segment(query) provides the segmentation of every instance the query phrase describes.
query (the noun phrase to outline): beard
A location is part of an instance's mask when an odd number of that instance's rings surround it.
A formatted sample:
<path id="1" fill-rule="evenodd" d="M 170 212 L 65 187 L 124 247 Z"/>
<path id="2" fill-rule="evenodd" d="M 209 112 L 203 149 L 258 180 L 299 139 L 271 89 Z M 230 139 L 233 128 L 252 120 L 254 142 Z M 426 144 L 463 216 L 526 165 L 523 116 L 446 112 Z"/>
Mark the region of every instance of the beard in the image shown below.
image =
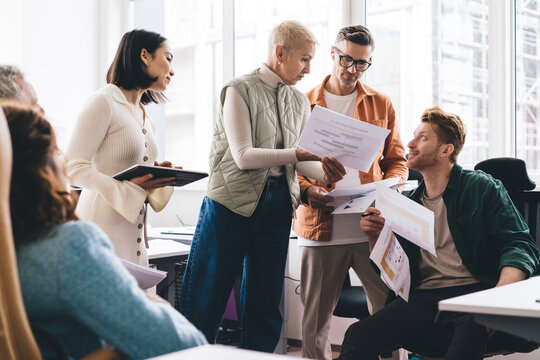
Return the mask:
<path id="1" fill-rule="evenodd" d="M 419 155 L 415 156 L 411 159 L 408 159 L 406 166 L 409 168 L 420 172 L 424 170 L 435 166 L 436 162 L 436 154 L 431 154 L 433 155 Z"/>

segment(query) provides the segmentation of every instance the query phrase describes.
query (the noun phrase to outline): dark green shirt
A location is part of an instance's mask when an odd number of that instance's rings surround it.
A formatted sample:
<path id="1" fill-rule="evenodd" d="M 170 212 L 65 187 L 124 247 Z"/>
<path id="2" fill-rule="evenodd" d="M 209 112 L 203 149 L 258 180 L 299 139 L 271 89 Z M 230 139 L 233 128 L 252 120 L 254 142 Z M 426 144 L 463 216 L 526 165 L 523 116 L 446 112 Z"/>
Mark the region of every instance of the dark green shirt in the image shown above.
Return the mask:
<path id="1" fill-rule="evenodd" d="M 506 266 L 515 267 L 525 272 L 528 276 L 532 275 L 538 266 L 540 256 L 539 249 L 530 235 L 529 229 L 524 219 L 514 205 L 501 182 L 481 171 L 466 170 L 455 164 L 451 172 L 449 181 L 443 194 L 443 199 L 447 209 L 447 216 L 449 228 L 458 253 L 467 269 L 481 282 L 493 287 L 498 281 L 501 269 Z M 399 236 L 401 245 L 409 257 L 412 282 L 411 287 L 415 288 L 418 284 L 418 264 L 420 260 L 419 247 Z M 420 197 L 425 188 L 423 180 L 417 188 L 407 196 L 420 204 Z"/>

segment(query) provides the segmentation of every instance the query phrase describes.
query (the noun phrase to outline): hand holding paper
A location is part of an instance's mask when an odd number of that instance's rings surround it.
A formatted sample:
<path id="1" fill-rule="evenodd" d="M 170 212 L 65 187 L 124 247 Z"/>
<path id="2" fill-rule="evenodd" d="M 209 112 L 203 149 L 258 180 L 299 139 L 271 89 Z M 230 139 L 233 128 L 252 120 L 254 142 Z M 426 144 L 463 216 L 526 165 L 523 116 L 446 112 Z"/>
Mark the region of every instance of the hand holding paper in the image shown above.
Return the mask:
<path id="1" fill-rule="evenodd" d="M 310 206 L 315 209 L 319 209 L 324 208 L 327 204 L 333 200 L 333 198 L 327 195 L 329 193 L 325 189 L 317 186 L 310 186 L 306 191 L 306 197 Z"/>
<path id="2" fill-rule="evenodd" d="M 342 179 L 346 173 L 344 166 L 337 160 L 333 158 L 324 157 L 321 161 L 324 174 L 324 178 L 327 183 L 333 183 L 338 181 Z"/>
<path id="3" fill-rule="evenodd" d="M 376 240 L 379 236 L 383 228 L 385 223 L 385 219 L 380 216 L 381 212 L 377 209 L 372 207 L 370 207 L 365 210 L 365 214 L 373 214 L 368 216 L 362 216 L 360 223 L 360 227 L 363 232 L 367 235 L 370 243 L 370 247 L 372 248 Z"/>

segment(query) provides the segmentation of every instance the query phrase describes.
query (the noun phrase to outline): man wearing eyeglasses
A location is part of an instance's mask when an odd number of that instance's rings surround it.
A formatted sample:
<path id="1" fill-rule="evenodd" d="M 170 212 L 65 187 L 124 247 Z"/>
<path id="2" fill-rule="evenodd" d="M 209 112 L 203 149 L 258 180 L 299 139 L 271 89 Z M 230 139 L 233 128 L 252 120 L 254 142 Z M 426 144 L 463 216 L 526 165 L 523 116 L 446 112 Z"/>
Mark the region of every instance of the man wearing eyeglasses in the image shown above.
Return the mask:
<path id="1" fill-rule="evenodd" d="M 393 106 L 389 98 L 359 81 L 372 64 L 372 55 L 374 48 L 374 41 L 369 29 L 358 25 L 341 28 L 330 51 L 333 61 L 332 73 L 325 78 L 322 83 L 307 94 L 312 106 L 318 105 L 368 123 L 389 129 L 390 133 L 368 173 L 348 168 L 345 177 L 337 183 L 324 183 L 299 175 L 299 181 L 304 205 L 297 210 L 294 229 L 298 236 L 298 244 L 302 246 L 301 287 L 301 299 L 305 307 L 303 316 L 302 331 L 303 357 L 318 359 L 332 359 L 331 345 L 329 339 L 330 321 L 348 270 L 352 267 L 361 280 L 370 304 L 370 313 L 376 312 L 384 306 L 389 290 L 369 264 L 369 250 L 367 237 L 360 229 L 360 214 L 331 215 L 333 208 L 325 205 L 333 199 L 324 194 L 336 188 L 352 186 L 393 177 L 401 177 L 404 182 L 408 176 L 404 147 L 401 140 Z M 400 357 L 395 353 L 394 358 Z"/>

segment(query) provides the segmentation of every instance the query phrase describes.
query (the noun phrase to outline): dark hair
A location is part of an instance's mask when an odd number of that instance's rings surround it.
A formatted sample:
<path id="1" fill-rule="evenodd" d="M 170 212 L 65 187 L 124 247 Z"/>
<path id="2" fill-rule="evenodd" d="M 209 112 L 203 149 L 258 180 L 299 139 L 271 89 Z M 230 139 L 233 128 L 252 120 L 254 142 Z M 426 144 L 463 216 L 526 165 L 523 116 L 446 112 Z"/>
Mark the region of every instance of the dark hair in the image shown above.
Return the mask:
<path id="1" fill-rule="evenodd" d="M 451 144 L 454 146 L 454 150 L 450 157 L 450 161 L 454 164 L 457 160 L 457 158 L 464 145 L 466 137 L 466 129 L 465 125 L 459 116 L 454 114 L 444 112 L 441 108 L 435 106 L 425 110 L 421 117 L 421 121 L 429 123 L 434 127 L 434 131 L 436 132 L 440 142 L 446 144 Z"/>
<path id="2" fill-rule="evenodd" d="M 371 46 L 373 49 L 375 46 L 373 37 L 370 31 L 365 27 L 361 25 L 350 26 L 344 27 L 340 29 L 336 37 L 335 42 L 336 44 L 344 40 L 349 41 L 360 45 Z"/>
<path id="3" fill-rule="evenodd" d="M 127 90 L 138 89 L 147 89 L 158 78 L 152 78 L 147 75 L 143 68 L 143 63 L 141 59 L 141 53 L 143 49 L 152 54 L 166 41 L 166 38 L 157 33 L 144 30 L 133 30 L 124 34 L 121 40 L 117 51 L 113 61 L 107 73 L 106 79 L 107 83 L 112 83 Z M 147 104 L 151 102 L 157 103 L 164 102 L 167 98 L 161 93 L 150 90 L 146 90 L 141 99 L 141 104 Z"/>
<path id="4" fill-rule="evenodd" d="M 10 196 L 10 206 L 14 237 L 16 245 L 37 240 L 49 231 L 54 230 L 55 226 L 71 220 L 77 220 L 75 213 L 75 201 L 66 188 L 66 184 L 58 176 L 65 170 L 57 166 L 56 158 L 58 150 L 55 134 L 51 125 L 40 113 L 28 107 L 15 103 L 8 103 L 0 103 L 6 117 L 11 136 L 13 151 L 13 163 Z"/>

